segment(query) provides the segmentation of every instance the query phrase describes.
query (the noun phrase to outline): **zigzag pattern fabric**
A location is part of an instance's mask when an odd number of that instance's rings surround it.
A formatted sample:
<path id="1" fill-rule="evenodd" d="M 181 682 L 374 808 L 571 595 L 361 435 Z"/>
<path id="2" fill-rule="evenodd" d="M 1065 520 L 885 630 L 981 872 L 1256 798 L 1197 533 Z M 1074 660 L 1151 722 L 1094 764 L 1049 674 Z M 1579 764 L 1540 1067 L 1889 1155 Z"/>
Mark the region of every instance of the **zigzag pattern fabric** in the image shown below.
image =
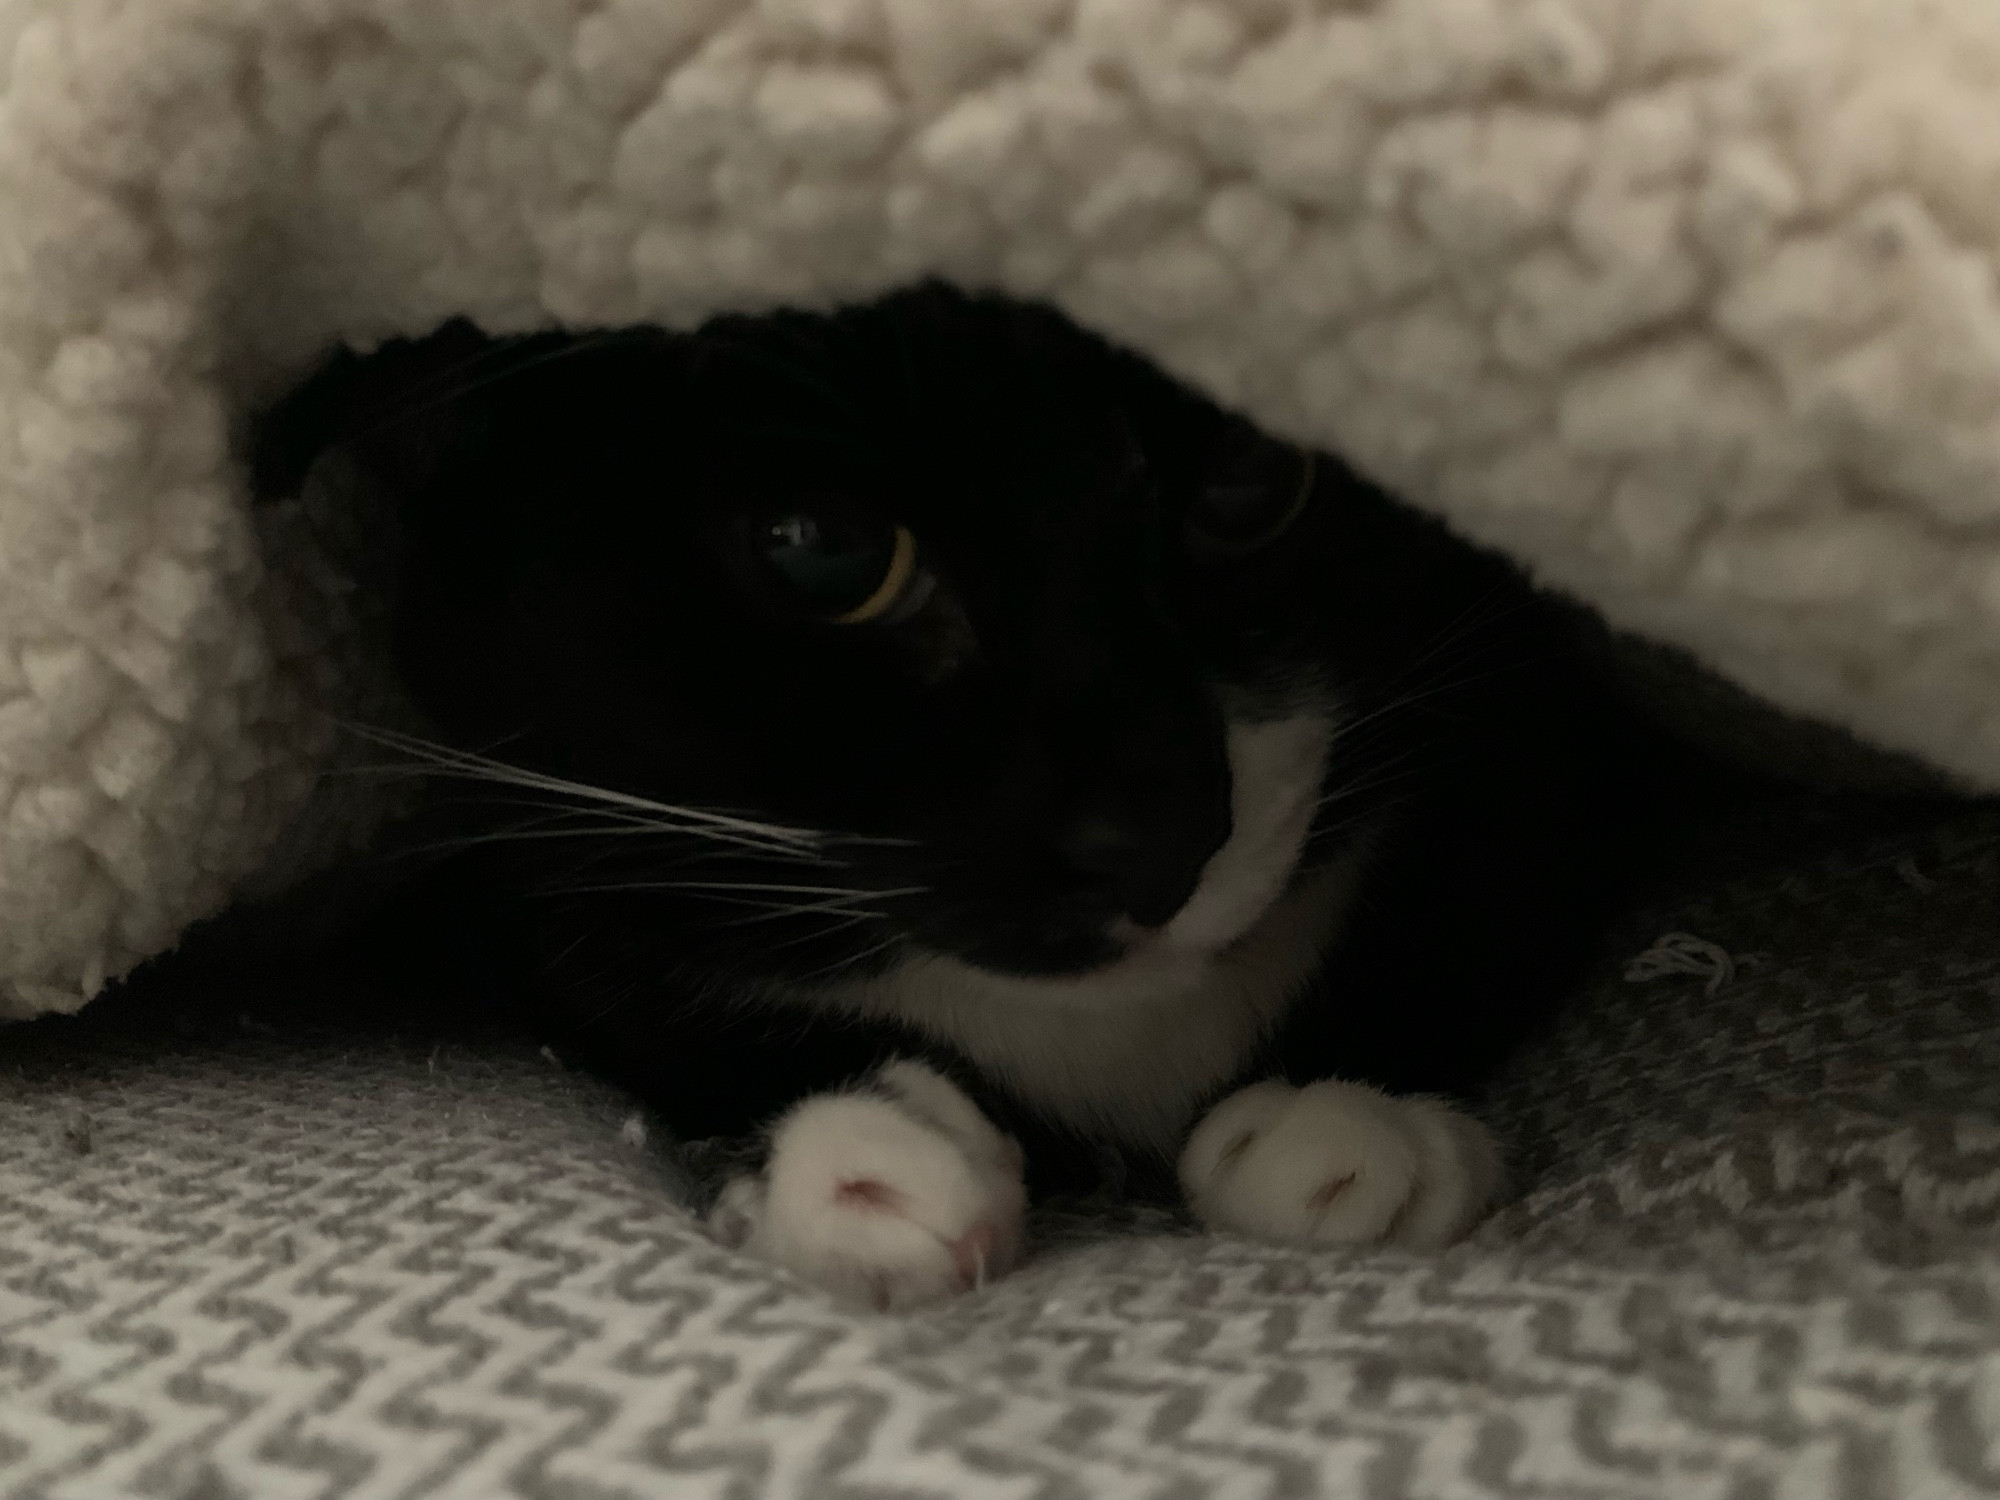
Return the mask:
<path id="1" fill-rule="evenodd" d="M 1561 1496 L 1568 1500 L 1953 1497 L 2000 1493 L 2000 956 L 1991 918 L 2000 820 L 1990 813 L 1800 864 L 1737 852 L 1710 893 L 1663 906 L 1630 931 L 1631 946 L 1684 929 L 1747 961 L 1715 994 L 1698 975 L 1626 983 L 1615 965 L 1568 1024 L 1517 1066 L 1488 1106 L 1520 1155 L 1528 1191 L 1467 1244 L 1442 1257 L 1292 1252 L 1197 1236 L 1140 1212 L 1044 1214 L 1031 1263 L 1003 1282 L 922 1317 L 858 1316 L 707 1240 L 677 1205 L 671 1161 L 634 1142 L 626 1105 L 525 1049 L 183 1040 L 50 1020 L 12 1038 L 0 1099 L 0 1491 L 18 1500 L 585 1497 L 883 1497 L 979 1500 Z"/>

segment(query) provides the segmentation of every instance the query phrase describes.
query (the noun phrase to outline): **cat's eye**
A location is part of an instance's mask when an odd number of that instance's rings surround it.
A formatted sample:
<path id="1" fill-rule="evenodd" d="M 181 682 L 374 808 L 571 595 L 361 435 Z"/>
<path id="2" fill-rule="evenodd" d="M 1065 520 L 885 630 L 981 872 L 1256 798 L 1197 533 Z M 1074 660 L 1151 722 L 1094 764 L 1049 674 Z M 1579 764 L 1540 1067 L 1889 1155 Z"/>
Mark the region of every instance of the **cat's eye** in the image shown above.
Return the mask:
<path id="1" fill-rule="evenodd" d="M 1241 557 L 1262 549 L 1286 533 L 1306 509 L 1314 488 L 1316 464 L 1312 453 L 1248 432 L 1220 457 L 1191 502 L 1186 519 L 1187 543 L 1196 554 L 1219 558 Z"/>
<path id="2" fill-rule="evenodd" d="M 821 510 L 797 510 L 771 515 L 753 524 L 752 544 L 778 578 L 818 619 L 841 626 L 901 620 L 920 608 L 930 588 L 930 574 L 920 564 L 916 540 L 907 527 Z"/>

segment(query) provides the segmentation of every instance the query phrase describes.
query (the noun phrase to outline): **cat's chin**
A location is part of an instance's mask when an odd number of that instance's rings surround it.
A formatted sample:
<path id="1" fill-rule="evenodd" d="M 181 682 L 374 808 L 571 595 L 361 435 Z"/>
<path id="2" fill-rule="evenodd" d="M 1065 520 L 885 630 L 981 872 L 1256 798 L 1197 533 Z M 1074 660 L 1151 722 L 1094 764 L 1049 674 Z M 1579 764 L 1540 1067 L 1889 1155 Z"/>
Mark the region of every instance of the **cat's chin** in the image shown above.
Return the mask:
<path id="1" fill-rule="evenodd" d="M 1205 913 L 1195 913 L 1195 920 L 1183 921 L 1180 913 L 1163 926 L 1147 927 L 1121 916 L 1105 928 L 1106 937 L 1117 952 L 1098 967 L 1110 968 L 1129 963 L 1205 964 L 1221 958 L 1248 943 L 1305 878 L 1303 872 L 1292 871 L 1299 878 L 1274 890 L 1262 904 L 1238 907 L 1224 923 L 1210 920 Z"/>
<path id="2" fill-rule="evenodd" d="M 1162 941 L 1159 933 L 1113 961 L 1087 972 L 1050 976 L 1004 972 L 941 951 L 909 951 L 881 973 L 795 994 L 799 1002 L 847 1014 L 893 1020 L 948 1043 L 1050 1120 L 1167 1155 L 1174 1150 L 1199 1102 L 1238 1074 L 1315 971 L 1341 920 L 1363 863 L 1359 852 L 1307 872 L 1247 932 L 1225 949 L 1191 956 Z"/>
<path id="3" fill-rule="evenodd" d="M 1064 943 L 1049 943 L 1036 951 L 1016 950 L 1003 956 L 990 952 L 917 947 L 916 952 L 926 958 L 956 964 L 994 979 L 1057 987 L 1174 976 L 1173 989 L 1198 981 L 1202 971 L 1247 945 L 1289 893 L 1281 892 L 1263 907 L 1247 913 L 1240 925 L 1224 930 L 1178 929 L 1172 924 L 1148 927 L 1121 915 L 1095 930 Z"/>
<path id="4" fill-rule="evenodd" d="M 1240 921 L 1227 927 L 1203 925 L 1146 927 L 1121 916 L 1103 928 L 1104 948 L 1093 962 L 1031 972 L 1002 970 L 960 958 L 955 961 L 1023 995 L 1083 1005 L 1087 1009 L 1113 1009 L 1173 1000 L 1195 993 L 1239 970 L 1281 967 L 1302 946 L 1316 953 L 1324 938 L 1325 922 L 1344 904 L 1355 860 L 1298 871 L 1297 878 L 1259 907 L 1242 911 Z"/>
<path id="5" fill-rule="evenodd" d="M 1300 863 L 1319 804 L 1321 779 L 1333 730 L 1333 719 L 1324 712 L 1308 712 L 1273 720 L 1231 723 L 1228 735 L 1233 790 L 1231 835 L 1206 865 L 1187 901 L 1162 925 L 1146 928 L 1126 917 L 1115 918 L 1106 933 L 1121 953 L 1108 967 L 1202 966 L 1213 962 L 1248 940 L 1296 888 L 1301 878 Z"/>
<path id="6" fill-rule="evenodd" d="M 1255 913 L 1239 930 L 1220 932 L 1177 933 L 1171 926 L 1147 928 L 1122 917 L 1110 924 L 1106 935 L 1117 950 L 1114 956 L 1077 977 L 1109 973 L 1123 969 L 1143 969 L 1154 966 L 1197 967 L 1214 962 L 1246 939 L 1269 914 L 1269 905 Z"/>

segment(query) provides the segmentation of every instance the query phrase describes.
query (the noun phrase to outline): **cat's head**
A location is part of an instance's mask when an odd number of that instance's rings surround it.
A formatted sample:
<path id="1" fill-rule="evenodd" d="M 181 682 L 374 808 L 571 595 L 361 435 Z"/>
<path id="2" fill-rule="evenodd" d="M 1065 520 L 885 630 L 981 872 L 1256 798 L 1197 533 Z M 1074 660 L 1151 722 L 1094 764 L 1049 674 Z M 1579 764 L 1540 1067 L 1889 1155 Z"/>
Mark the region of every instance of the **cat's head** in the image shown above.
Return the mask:
<path id="1" fill-rule="evenodd" d="M 777 978 L 847 973 L 915 948 L 1014 974 L 1079 974 L 1161 941 L 1197 957 L 1240 938 L 1296 874 L 1319 815 L 1345 650 L 1335 559 L 1351 475 L 1257 432 L 1050 313 L 928 289 L 838 315 L 725 320 L 692 337 L 635 332 L 391 354 L 394 418 L 357 425 L 367 463 L 394 493 L 405 539 L 398 645 L 412 691 L 468 774 L 549 908 L 606 913 L 684 938 L 694 959 Z"/>

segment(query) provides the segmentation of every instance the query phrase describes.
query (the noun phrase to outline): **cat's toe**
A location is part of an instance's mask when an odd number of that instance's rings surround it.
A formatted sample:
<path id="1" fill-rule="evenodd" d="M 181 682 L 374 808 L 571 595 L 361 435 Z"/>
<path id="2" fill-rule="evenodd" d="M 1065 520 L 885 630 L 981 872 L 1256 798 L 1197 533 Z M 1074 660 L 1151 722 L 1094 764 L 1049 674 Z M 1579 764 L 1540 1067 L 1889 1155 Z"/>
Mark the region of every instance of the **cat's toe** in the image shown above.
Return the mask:
<path id="1" fill-rule="evenodd" d="M 1463 1236 L 1491 1207 L 1505 1182 L 1500 1153 L 1490 1134 L 1477 1121 L 1435 1099 L 1393 1097 L 1362 1085 L 1328 1080 L 1298 1088 L 1276 1081 L 1261 1082 L 1228 1097 L 1207 1114 L 1190 1136 L 1179 1161 L 1179 1176 L 1189 1204 L 1204 1224 L 1278 1243 L 1317 1245 L 1386 1243 L 1413 1248 L 1438 1248 Z"/>
<path id="2" fill-rule="evenodd" d="M 719 1236 L 778 1263 L 847 1301 L 891 1311 L 915 1307 L 961 1294 L 1008 1270 L 1019 1253 L 1025 1199 L 1020 1148 L 991 1125 L 953 1085 L 922 1065 L 897 1062 L 857 1092 L 813 1096 L 793 1108 L 773 1130 L 769 1163 L 761 1178 L 741 1178 L 726 1189 L 709 1219 Z"/>

